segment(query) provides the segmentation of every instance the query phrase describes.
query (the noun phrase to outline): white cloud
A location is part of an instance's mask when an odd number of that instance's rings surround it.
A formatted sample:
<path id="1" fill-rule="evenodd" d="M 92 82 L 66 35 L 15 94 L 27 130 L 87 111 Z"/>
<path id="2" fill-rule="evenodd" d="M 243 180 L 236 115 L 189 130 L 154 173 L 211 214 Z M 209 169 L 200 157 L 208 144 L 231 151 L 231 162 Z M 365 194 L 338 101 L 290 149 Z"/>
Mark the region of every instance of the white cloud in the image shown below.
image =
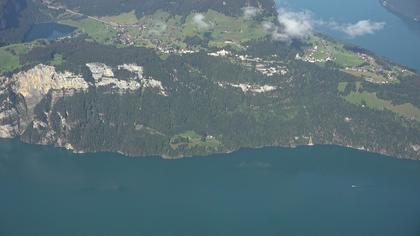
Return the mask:
<path id="1" fill-rule="evenodd" d="M 311 13 L 307 11 L 293 11 L 282 8 L 278 10 L 278 25 L 270 22 L 264 22 L 263 25 L 264 29 L 272 35 L 273 40 L 276 40 L 286 42 L 290 42 L 293 40 L 303 40 L 308 38 L 313 32 L 315 27 L 318 26 L 326 27 L 333 30 L 342 32 L 352 38 L 375 33 L 383 29 L 387 23 L 383 22 L 376 22 L 369 20 L 361 20 L 353 24 L 349 23 L 341 24 L 333 20 L 325 21 L 321 19 L 315 19 Z"/>
<path id="2" fill-rule="evenodd" d="M 292 11 L 285 8 L 281 8 L 278 12 L 278 25 L 271 22 L 263 22 L 263 26 L 266 31 L 271 34 L 273 40 L 275 40 L 289 43 L 294 40 L 305 40 L 311 35 L 316 27 L 324 27 L 341 32 L 352 38 L 358 37 L 369 34 L 373 34 L 383 29 L 387 23 L 383 22 L 377 22 L 370 20 L 361 20 L 355 23 L 339 23 L 333 20 L 326 21 L 314 18 L 312 13 L 308 11 Z"/>
<path id="3" fill-rule="evenodd" d="M 312 34 L 313 30 L 314 21 L 311 14 L 306 11 L 295 12 L 284 9 L 280 9 L 278 12 L 278 20 L 279 26 L 276 25 L 270 22 L 264 22 L 263 25 L 264 29 L 272 34 L 272 39 L 285 42 L 290 42 L 295 39 L 299 40 L 303 40 L 308 38 Z"/>
<path id="4" fill-rule="evenodd" d="M 373 22 L 369 20 L 361 20 L 354 24 L 349 24 L 339 27 L 340 30 L 346 34 L 351 37 L 355 37 L 362 36 L 368 34 L 373 34 L 381 30 L 385 27 L 385 22 Z"/>
<path id="5" fill-rule="evenodd" d="M 326 27 L 331 29 L 345 33 L 347 35 L 352 38 L 362 36 L 368 34 L 373 34 L 381 30 L 385 27 L 386 23 L 384 22 L 374 22 L 370 20 L 361 20 L 353 24 L 349 23 L 344 24 L 340 24 L 335 21 L 332 20 L 328 21 L 320 20 L 316 20 L 315 23 L 318 26 Z"/>
<path id="6" fill-rule="evenodd" d="M 311 15 L 307 11 L 296 12 L 287 11 L 283 9 L 280 9 L 278 19 L 279 23 L 284 27 L 283 30 L 285 34 L 289 37 L 293 39 L 303 39 L 308 37 L 312 33 L 313 27 L 313 21 Z"/>
<path id="7" fill-rule="evenodd" d="M 246 7 L 242 8 L 244 18 L 249 19 L 256 17 L 257 15 L 261 13 L 261 9 L 254 7 L 248 6 L 250 7 Z"/>
<path id="8" fill-rule="evenodd" d="M 204 30 L 210 28 L 210 23 L 209 25 L 206 21 L 205 23 L 205 16 L 203 14 L 197 13 L 199 14 L 195 14 L 193 18 L 193 21 L 200 30 Z"/>

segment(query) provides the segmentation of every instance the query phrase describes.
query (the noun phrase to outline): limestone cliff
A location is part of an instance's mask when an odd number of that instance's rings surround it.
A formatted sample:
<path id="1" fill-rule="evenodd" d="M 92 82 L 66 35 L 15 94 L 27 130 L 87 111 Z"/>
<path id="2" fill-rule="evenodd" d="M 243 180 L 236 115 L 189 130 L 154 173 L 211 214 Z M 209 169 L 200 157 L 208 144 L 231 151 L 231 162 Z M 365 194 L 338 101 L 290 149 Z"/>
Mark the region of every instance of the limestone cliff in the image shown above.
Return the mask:
<path id="1" fill-rule="evenodd" d="M 67 71 L 61 72 L 57 71 L 55 67 L 41 64 L 34 67 L 26 71 L 19 72 L 10 77 L 0 76 L 0 138 L 10 138 L 18 136 L 24 133 L 28 127 L 37 129 L 48 128 L 49 132 L 40 143 L 54 143 L 60 146 L 66 146 L 65 140 L 58 138 L 55 140 L 50 140 L 53 135 L 54 129 L 48 121 L 51 114 L 47 114 L 44 121 L 37 120 L 34 115 L 36 107 L 44 100 L 48 97 L 51 108 L 59 98 L 72 95 L 86 92 L 90 89 L 101 88 L 109 89 L 110 92 L 125 93 L 147 88 L 152 89 L 162 96 L 168 96 L 167 92 L 160 81 L 150 78 L 143 77 L 143 67 L 132 64 L 128 65 L 126 64 L 113 68 L 101 63 L 88 63 L 87 66 L 91 72 L 95 82 L 88 82 L 80 75 Z M 125 70 L 133 73 L 133 77 L 125 80 L 119 79 L 115 77 L 113 70 Z M 58 114 L 63 126 L 70 128 L 62 114 Z"/>

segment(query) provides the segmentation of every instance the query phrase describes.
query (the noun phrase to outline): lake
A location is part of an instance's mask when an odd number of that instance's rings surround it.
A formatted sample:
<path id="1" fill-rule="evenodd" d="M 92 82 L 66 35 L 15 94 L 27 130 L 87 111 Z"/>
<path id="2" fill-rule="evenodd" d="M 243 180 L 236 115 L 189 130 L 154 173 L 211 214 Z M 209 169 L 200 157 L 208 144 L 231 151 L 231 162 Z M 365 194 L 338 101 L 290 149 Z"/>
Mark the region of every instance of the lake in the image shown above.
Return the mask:
<path id="1" fill-rule="evenodd" d="M 294 149 L 280 148 L 246 149 L 230 154 L 170 161 L 152 157 L 131 159 L 115 154 L 104 153 L 76 155 L 63 150 L 45 146 L 26 145 L 14 140 L 0 140 L 0 235 L 14 236 L 91 235 L 154 235 L 158 236 L 177 235 L 239 235 L 243 236 L 270 235 L 341 235 L 420 236 L 420 161 L 401 160 L 351 149 L 332 146 L 301 147 Z M 316 17 L 327 20 L 331 18 L 342 23 L 368 19 L 387 22 L 385 29 L 375 34 L 352 39 L 328 29 L 318 29 L 341 40 L 359 45 L 400 63 L 420 69 L 420 45 L 419 34 L 405 22 L 380 6 L 377 0 L 292 0 L 287 6 L 292 9 L 310 9 Z M 44 35 L 57 35 L 47 27 Z"/>
<path id="2" fill-rule="evenodd" d="M 377 22 L 385 22 L 385 26 L 383 30 L 379 31 L 374 34 L 351 38 L 340 32 L 333 30 L 329 27 L 321 26 L 316 28 L 317 31 L 324 33 L 337 39 L 363 47 L 379 55 L 387 58 L 394 62 L 405 65 L 420 72 L 420 24 L 407 21 L 395 15 L 382 6 L 378 0 L 283 0 L 278 0 L 278 5 L 287 9 L 295 11 L 309 10 L 313 15 L 316 20 L 333 21 L 340 24 L 356 23 L 360 20 L 369 20 Z"/>
<path id="3" fill-rule="evenodd" d="M 73 32 L 76 28 L 69 26 L 61 24 L 55 23 L 39 23 L 41 24 L 36 24 L 32 26 L 30 30 L 25 34 L 24 39 L 25 42 L 29 42 L 38 39 L 48 39 L 50 40 L 59 38 L 67 35 Z"/>
<path id="4" fill-rule="evenodd" d="M 420 162 L 395 159 L 365 152 L 332 146 L 301 147 L 296 149 L 268 148 L 257 150 L 243 150 L 230 154 L 171 161 L 154 158 L 125 158 L 116 154 L 96 154 L 74 155 L 62 150 L 49 147 L 22 144 L 17 141 L 0 141 L 0 168 L 0 235 L 179 235 L 352 235 L 420 235 Z"/>

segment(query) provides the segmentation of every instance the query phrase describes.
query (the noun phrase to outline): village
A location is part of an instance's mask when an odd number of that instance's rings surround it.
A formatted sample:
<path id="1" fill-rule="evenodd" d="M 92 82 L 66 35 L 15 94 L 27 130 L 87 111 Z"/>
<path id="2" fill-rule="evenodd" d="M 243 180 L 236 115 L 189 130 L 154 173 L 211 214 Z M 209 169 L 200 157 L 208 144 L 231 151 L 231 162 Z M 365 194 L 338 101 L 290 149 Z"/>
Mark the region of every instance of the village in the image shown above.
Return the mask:
<path id="1" fill-rule="evenodd" d="M 374 57 L 366 53 L 353 51 L 345 48 L 343 45 L 314 37 L 315 39 L 310 40 L 312 46 L 306 48 L 303 55 L 296 54 L 295 59 L 310 63 L 316 63 L 320 64 L 333 63 L 337 66 L 344 72 L 363 79 L 369 82 L 379 84 L 383 84 L 398 83 L 398 77 L 409 75 L 412 72 L 400 66 L 393 66 L 391 67 L 383 63 L 379 63 Z"/>

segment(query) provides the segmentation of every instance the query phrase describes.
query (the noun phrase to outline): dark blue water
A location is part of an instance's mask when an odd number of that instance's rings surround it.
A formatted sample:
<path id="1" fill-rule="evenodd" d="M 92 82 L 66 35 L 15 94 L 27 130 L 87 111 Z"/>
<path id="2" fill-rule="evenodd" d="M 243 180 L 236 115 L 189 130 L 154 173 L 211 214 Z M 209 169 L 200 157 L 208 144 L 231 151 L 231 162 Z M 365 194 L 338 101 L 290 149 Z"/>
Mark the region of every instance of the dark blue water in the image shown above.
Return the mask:
<path id="1" fill-rule="evenodd" d="M 391 235 L 420 235 L 420 162 L 395 159 L 334 146 L 322 146 L 293 149 L 270 148 L 259 150 L 244 150 L 231 154 L 172 161 L 150 158 L 131 159 L 111 154 L 90 154 L 78 156 L 54 148 L 20 144 L 15 141 L 1 141 L 0 146 L 0 235 L 102 235 L 269 235 Z"/>
<path id="2" fill-rule="evenodd" d="M 54 23 L 39 23 L 41 24 L 36 24 L 32 26 L 30 30 L 25 34 L 24 40 L 25 42 L 29 42 L 38 39 L 48 39 L 50 40 L 59 38 L 67 35 L 71 33 L 75 30 L 75 28 L 70 26 Z"/>
<path id="3" fill-rule="evenodd" d="M 372 35 L 367 35 L 354 38 L 350 38 L 343 33 L 339 32 L 328 27 L 317 27 L 317 30 L 340 40 L 357 45 L 370 50 L 397 63 L 405 65 L 420 71 L 420 25 L 405 20 L 390 12 L 380 4 L 379 0 L 277 0 L 279 7 L 284 7 L 293 11 L 308 10 L 312 12 L 315 19 L 327 21 L 332 20 L 340 24 L 355 23 L 360 20 L 369 20 L 377 22 L 386 22 L 384 29 Z"/>

